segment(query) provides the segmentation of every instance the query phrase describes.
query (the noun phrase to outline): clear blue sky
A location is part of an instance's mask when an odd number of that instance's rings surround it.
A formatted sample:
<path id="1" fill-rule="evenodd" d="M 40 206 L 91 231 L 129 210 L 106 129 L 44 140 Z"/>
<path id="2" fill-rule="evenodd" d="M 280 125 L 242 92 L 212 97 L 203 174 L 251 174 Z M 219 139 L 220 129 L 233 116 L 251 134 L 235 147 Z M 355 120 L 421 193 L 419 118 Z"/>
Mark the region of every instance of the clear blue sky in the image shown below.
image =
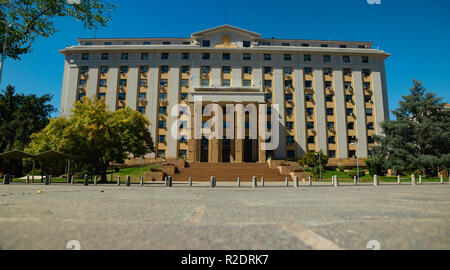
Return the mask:
<path id="1" fill-rule="evenodd" d="M 120 7 L 112 13 L 112 19 L 106 28 L 99 28 L 96 32 L 83 29 L 82 25 L 69 18 L 58 19 L 56 25 L 60 32 L 48 39 L 42 38 L 35 42 L 31 53 L 22 57 L 21 61 L 8 60 L 6 64 L 2 89 L 8 84 L 14 85 L 19 92 L 40 94 L 49 93 L 55 95 L 52 102 L 59 110 L 64 62 L 64 57 L 57 51 L 75 43 L 77 37 L 186 37 L 194 32 L 218 26 L 225 23 L 260 33 L 263 37 L 336 40 L 373 41 L 375 47 L 393 54 L 386 62 L 386 67 L 390 110 L 395 109 L 402 95 L 406 95 L 412 84 L 411 79 L 423 80 L 425 86 L 450 102 L 450 0 L 381 0 L 381 5 L 369 5 L 366 0 L 327 0 L 313 1 L 294 0 L 290 1 L 282 0 L 271 1 L 267 0 L 189 1 L 168 0 L 162 1 L 130 0 L 108 0 Z"/>

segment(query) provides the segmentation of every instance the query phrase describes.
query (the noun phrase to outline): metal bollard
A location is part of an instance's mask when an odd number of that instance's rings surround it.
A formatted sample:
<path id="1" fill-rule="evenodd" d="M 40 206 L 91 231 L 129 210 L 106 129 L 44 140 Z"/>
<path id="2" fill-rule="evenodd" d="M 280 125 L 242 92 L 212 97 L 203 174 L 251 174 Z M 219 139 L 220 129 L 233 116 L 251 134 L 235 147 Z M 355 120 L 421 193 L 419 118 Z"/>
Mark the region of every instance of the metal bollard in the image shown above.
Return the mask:
<path id="1" fill-rule="evenodd" d="M 215 188 L 214 187 L 214 176 L 211 176 L 210 179 L 210 183 L 211 187 Z"/>
<path id="2" fill-rule="evenodd" d="M 164 177 L 164 184 L 167 188 L 168 184 L 168 177 L 166 177 L 168 176 Z"/>
<path id="3" fill-rule="evenodd" d="M 376 175 L 374 175 L 374 186 L 378 186 L 379 185 L 378 176 Z"/>
<path id="4" fill-rule="evenodd" d="M 338 177 L 336 174 L 334 177 L 334 182 L 333 180 L 334 184 L 334 187 L 338 187 L 339 186 Z"/>
<path id="5" fill-rule="evenodd" d="M 3 184 L 6 184 L 7 180 L 7 178 L 6 173 L 3 177 Z"/>
<path id="6" fill-rule="evenodd" d="M 255 188 L 257 187 L 257 181 L 256 176 L 253 176 L 252 183 L 252 187 Z"/>
<path id="7" fill-rule="evenodd" d="M 52 175 L 49 175 L 49 184 L 53 183 L 52 182 Z"/>
<path id="8" fill-rule="evenodd" d="M 74 185 L 75 179 L 73 174 L 71 177 L 71 185 Z"/>
<path id="9" fill-rule="evenodd" d="M 415 174 L 412 174 L 411 177 L 411 181 L 412 185 L 416 185 L 416 181 Z"/>
<path id="10" fill-rule="evenodd" d="M 126 186 L 130 187 L 131 185 L 131 180 L 130 176 L 126 176 Z"/>
<path id="11" fill-rule="evenodd" d="M 285 183 L 286 187 L 289 187 L 289 181 L 288 177 L 285 177 Z"/>
<path id="12" fill-rule="evenodd" d="M 440 184 L 444 184 L 444 179 L 442 174 L 440 177 Z"/>
<path id="13" fill-rule="evenodd" d="M 299 183 L 298 176 L 295 176 L 294 179 L 294 185 L 295 187 L 299 187 Z"/>
<path id="14" fill-rule="evenodd" d="M 84 186 L 88 186 L 89 184 L 89 179 L 88 175 L 85 175 L 84 178 Z"/>
<path id="15" fill-rule="evenodd" d="M 143 186 L 144 186 L 144 179 L 141 175 L 140 180 L 140 185 Z"/>
<path id="16" fill-rule="evenodd" d="M 265 185 L 264 177 L 261 178 L 261 184 L 263 188 Z"/>
<path id="17" fill-rule="evenodd" d="M 191 188 L 193 184 L 192 181 L 192 177 L 189 177 L 189 185 Z"/>
<path id="18" fill-rule="evenodd" d="M 45 177 L 45 185 L 49 185 L 50 183 L 49 175 L 47 174 Z"/>
<path id="19" fill-rule="evenodd" d="M 422 175 L 419 175 L 419 184 L 422 184 L 423 183 L 422 179 Z"/>
<path id="20" fill-rule="evenodd" d="M 312 184 L 312 177 L 310 176 L 308 176 L 308 184 L 311 188 Z"/>
<path id="21" fill-rule="evenodd" d="M 29 174 L 28 176 L 27 174 L 26 183 L 27 184 L 29 184 L 30 180 Z"/>
<path id="22" fill-rule="evenodd" d="M 167 180 L 168 182 L 168 187 L 172 187 L 173 185 L 172 180 L 172 176 L 168 176 Z"/>
<path id="23" fill-rule="evenodd" d="M 237 177 L 237 186 L 240 187 L 241 185 L 240 177 Z"/>
<path id="24" fill-rule="evenodd" d="M 94 185 L 97 186 L 98 185 L 97 180 L 97 176 L 94 176 Z"/>
<path id="25" fill-rule="evenodd" d="M 117 179 L 117 185 L 120 186 L 121 182 L 120 176 L 118 176 Z"/>
<path id="26" fill-rule="evenodd" d="M 217 181 L 215 176 L 214 179 L 214 187 L 217 187 Z"/>
<path id="27" fill-rule="evenodd" d="M 397 177 L 397 182 L 400 186 L 401 182 L 401 177 L 399 174 Z"/>
<path id="28" fill-rule="evenodd" d="M 10 178 L 9 174 L 5 174 L 4 177 L 3 184 L 8 185 L 10 184 Z"/>

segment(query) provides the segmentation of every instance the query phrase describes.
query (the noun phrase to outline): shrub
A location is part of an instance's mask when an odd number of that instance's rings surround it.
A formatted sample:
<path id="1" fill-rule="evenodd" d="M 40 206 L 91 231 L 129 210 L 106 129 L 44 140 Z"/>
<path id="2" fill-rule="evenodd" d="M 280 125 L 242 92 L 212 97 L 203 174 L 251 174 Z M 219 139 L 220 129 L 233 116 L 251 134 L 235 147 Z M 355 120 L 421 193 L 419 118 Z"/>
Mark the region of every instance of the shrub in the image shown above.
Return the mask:
<path id="1" fill-rule="evenodd" d="M 338 171 L 344 173 L 346 168 L 344 165 L 339 165 L 338 167 Z"/>
<path id="2" fill-rule="evenodd" d="M 294 169 L 294 172 L 304 172 L 304 169 L 299 167 L 299 168 Z"/>
<path id="3" fill-rule="evenodd" d="M 150 169 L 151 172 L 159 172 L 160 170 L 160 168 L 158 166 L 154 165 L 155 166 L 151 166 Z"/>
<path id="4" fill-rule="evenodd" d="M 355 169 L 351 170 L 349 173 L 348 171 L 348 175 L 352 178 L 353 178 L 358 175 L 357 170 L 358 169 Z M 359 177 L 364 177 L 366 175 L 364 170 L 359 170 Z"/>

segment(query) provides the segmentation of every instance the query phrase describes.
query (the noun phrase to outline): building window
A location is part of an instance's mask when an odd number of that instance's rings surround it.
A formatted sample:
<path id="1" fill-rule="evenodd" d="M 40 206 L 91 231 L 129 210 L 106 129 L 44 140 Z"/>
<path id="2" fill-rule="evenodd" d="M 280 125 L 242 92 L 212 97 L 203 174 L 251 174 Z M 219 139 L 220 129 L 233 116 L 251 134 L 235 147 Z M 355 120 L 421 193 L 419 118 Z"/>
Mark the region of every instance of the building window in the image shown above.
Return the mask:
<path id="1" fill-rule="evenodd" d="M 202 66 L 202 73 L 207 74 L 211 73 L 210 72 L 210 66 Z"/>
<path id="2" fill-rule="evenodd" d="M 120 79 L 119 82 L 119 86 L 122 87 L 126 87 L 127 85 L 127 79 Z"/>
<path id="3" fill-rule="evenodd" d="M 325 81 L 325 88 L 328 89 L 332 89 L 332 81 Z"/>
<path id="4" fill-rule="evenodd" d="M 353 116 L 354 115 L 353 108 L 347 108 L 346 111 L 346 115 L 349 116 Z"/>
<path id="5" fill-rule="evenodd" d="M 335 138 L 335 136 L 328 136 L 328 143 L 331 144 L 335 144 L 336 143 Z"/>
<path id="6" fill-rule="evenodd" d="M 332 74 L 332 69 L 330 68 L 324 68 L 323 71 L 325 75 L 327 75 L 331 76 Z"/>
<path id="7" fill-rule="evenodd" d="M 243 79 L 243 86 L 246 87 L 251 87 L 251 80 L 249 80 L 245 79 L 244 81 Z"/>
<path id="8" fill-rule="evenodd" d="M 292 159 L 295 158 L 295 150 L 287 150 L 287 157 L 288 159 Z"/>
<path id="9" fill-rule="evenodd" d="M 364 90 L 370 90 L 371 88 L 371 83 L 369 82 L 364 82 L 363 85 Z"/>
<path id="10" fill-rule="evenodd" d="M 349 158 L 356 158 L 356 151 L 354 150 L 349 150 Z"/>
<path id="11" fill-rule="evenodd" d="M 126 93 L 124 92 L 120 92 L 118 95 L 118 99 L 121 101 L 125 101 L 126 99 Z"/>
<path id="12" fill-rule="evenodd" d="M 343 62 L 345 63 L 349 63 L 350 61 L 350 56 L 343 56 Z"/>
<path id="13" fill-rule="evenodd" d="M 182 79 L 181 82 L 181 86 L 184 87 L 189 87 L 189 80 L 187 79 Z"/>
<path id="14" fill-rule="evenodd" d="M 120 73 L 124 74 L 128 72 L 129 69 L 128 66 L 121 66 L 120 69 Z"/>
<path id="15" fill-rule="evenodd" d="M 305 101 L 308 102 L 312 102 L 313 100 L 313 95 L 311 94 L 305 94 Z"/>
<path id="16" fill-rule="evenodd" d="M 293 87 L 293 81 L 291 80 L 285 80 L 284 82 L 284 86 L 287 88 L 289 88 Z"/>
<path id="17" fill-rule="evenodd" d="M 81 57 L 82 60 L 89 60 L 89 53 L 83 53 Z"/>
<path id="18" fill-rule="evenodd" d="M 348 122 L 347 125 L 347 129 L 350 130 L 354 130 L 354 122 Z"/>
<path id="19" fill-rule="evenodd" d="M 292 103 L 293 101 L 293 99 L 292 94 L 285 94 L 285 101 L 288 103 Z"/>
<path id="20" fill-rule="evenodd" d="M 304 47 L 309 47 L 309 44 L 306 43 L 302 43 L 301 46 Z"/>
<path id="21" fill-rule="evenodd" d="M 168 86 L 168 80 L 166 79 L 161 79 L 160 82 L 160 87 L 162 87 L 163 88 Z"/>
<path id="22" fill-rule="evenodd" d="M 314 108 L 306 108 L 306 115 L 311 116 L 314 114 Z"/>
<path id="23" fill-rule="evenodd" d="M 145 106 L 139 106 L 138 109 L 139 112 L 143 114 L 145 114 L 146 108 Z"/>
<path id="24" fill-rule="evenodd" d="M 264 41 L 262 41 L 258 44 L 261 46 L 270 46 L 270 42 Z"/>
<path id="25" fill-rule="evenodd" d="M 128 53 L 122 53 L 121 56 L 121 60 L 128 60 L 129 56 Z"/>
<path id="26" fill-rule="evenodd" d="M 188 93 L 181 93 L 180 96 L 181 100 L 187 100 L 188 98 Z"/>
<path id="27" fill-rule="evenodd" d="M 169 41 L 163 41 L 163 45 L 169 45 L 172 43 Z"/>
<path id="28" fill-rule="evenodd" d="M 307 129 L 309 130 L 313 130 L 314 128 L 314 122 L 310 121 L 308 121 L 307 124 Z"/>
<path id="29" fill-rule="evenodd" d="M 351 76 L 352 74 L 352 73 L 351 69 L 347 68 L 346 68 L 343 70 L 344 76 Z"/>
<path id="30" fill-rule="evenodd" d="M 373 110 L 371 109 L 366 109 L 365 112 L 367 116 L 372 116 L 373 114 Z"/>
<path id="31" fill-rule="evenodd" d="M 292 55 L 290 54 L 284 54 L 284 60 L 287 61 L 291 61 L 292 59 Z"/>
<path id="32" fill-rule="evenodd" d="M 321 47 L 328 47 L 328 44 L 321 44 Z"/>
<path id="33" fill-rule="evenodd" d="M 209 86 L 209 79 L 203 79 L 202 82 L 202 86 L 205 87 Z"/>
<path id="34" fill-rule="evenodd" d="M 369 63 L 369 58 L 366 56 L 362 56 L 362 63 Z"/>
<path id="35" fill-rule="evenodd" d="M 182 158 L 186 158 L 187 156 L 187 151 L 185 150 L 179 150 L 179 152 L 178 156 Z M 184 141 L 182 143 L 186 141 L 184 139 Z M 181 143 L 181 140 L 180 141 Z"/>
<path id="36" fill-rule="evenodd" d="M 354 136 L 348 136 L 348 143 L 350 144 L 354 144 L 356 141 L 356 137 Z"/>
<path id="37" fill-rule="evenodd" d="M 168 60 L 169 58 L 169 53 L 161 53 L 161 59 L 164 60 Z"/>
<path id="38" fill-rule="evenodd" d="M 272 113 L 272 107 L 270 106 L 269 105 L 266 109 L 266 114 L 269 115 Z"/>
<path id="39" fill-rule="evenodd" d="M 145 93 L 139 93 L 139 100 L 146 100 L 147 94 Z"/>
<path id="40" fill-rule="evenodd" d="M 148 60 L 149 58 L 149 53 L 141 53 L 141 60 Z"/>
<path id="41" fill-rule="evenodd" d="M 223 60 L 230 60 L 231 58 L 230 53 L 223 53 L 222 56 Z"/>
<path id="42" fill-rule="evenodd" d="M 251 54 L 249 53 L 244 53 L 243 56 L 243 60 L 251 60 Z"/>
<path id="43" fill-rule="evenodd" d="M 269 94 L 264 94 L 264 98 L 265 102 L 271 102 L 272 98 L 272 94 L 268 93 Z"/>
<path id="44" fill-rule="evenodd" d="M 151 45 L 151 42 L 145 41 L 147 42 L 143 42 L 143 45 Z"/>
<path id="45" fill-rule="evenodd" d="M 166 142 L 166 138 L 165 135 L 159 135 L 158 142 L 161 143 L 165 143 Z"/>
<path id="46" fill-rule="evenodd" d="M 161 66 L 160 69 L 162 74 L 168 73 L 169 69 L 169 67 L 167 66 Z"/>
<path id="47" fill-rule="evenodd" d="M 287 144 L 289 145 L 294 143 L 294 136 L 287 136 Z"/>
<path id="48" fill-rule="evenodd" d="M 352 102 L 353 100 L 353 96 L 351 95 L 345 95 L 345 101 L 348 102 Z"/>
<path id="49" fill-rule="evenodd" d="M 329 95 L 326 95 L 325 100 L 326 98 L 326 102 L 333 102 L 333 95 L 331 94 L 327 94 Z"/>
<path id="50" fill-rule="evenodd" d="M 292 116 L 293 114 L 293 108 L 287 108 L 286 107 L 285 112 L 287 116 Z"/>
<path id="51" fill-rule="evenodd" d="M 272 128 L 272 122 L 271 121 L 267 121 L 266 124 L 266 128 L 267 130 L 271 130 Z"/>
<path id="52" fill-rule="evenodd" d="M 305 83 L 305 88 L 308 89 L 312 89 L 312 81 L 308 80 L 306 80 Z"/>
<path id="53" fill-rule="evenodd" d="M 209 60 L 210 58 L 210 54 L 208 53 L 202 53 L 202 59 L 205 60 Z"/>
<path id="54" fill-rule="evenodd" d="M 323 62 L 331 62 L 331 58 L 330 55 L 324 55 L 323 58 Z"/>
<path id="55" fill-rule="evenodd" d="M 108 73 L 109 69 L 109 67 L 105 66 L 101 66 L 101 73 L 104 74 Z"/>
<path id="56" fill-rule="evenodd" d="M 271 54 L 264 54 L 264 60 L 271 60 Z"/>
<path id="57" fill-rule="evenodd" d="M 140 79 L 140 86 L 143 87 L 147 87 L 147 79 Z"/>
<path id="58" fill-rule="evenodd" d="M 108 46 L 112 45 L 112 42 L 104 42 L 105 47 L 106 46 Z"/>
<path id="59" fill-rule="evenodd" d="M 140 66 L 140 72 L 143 73 L 147 73 L 149 69 L 148 66 Z"/>
<path id="60" fill-rule="evenodd" d="M 333 116 L 334 114 L 334 109 L 332 108 L 327 108 L 326 111 L 327 116 Z"/>
<path id="61" fill-rule="evenodd" d="M 109 60 L 109 53 L 102 53 L 101 56 L 101 60 Z"/>
<path id="62" fill-rule="evenodd" d="M 165 156 L 165 150 L 158 150 L 158 154 L 157 152 L 158 158 L 163 158 L 164 160 Z"/>
<path id="63" fill-rule="evenodd" d="M 315 144 L 315 136 L 308 136 L 307 139 L 307 143 L 310 144 Z"/>
<path id="64" fill-rule="evenodd" d="M 272 73 L 272 67 L 264 67 L 264 74 L 268 74 Z"/>
<path id="65" fill-rule="evenodd" d="M 349 81 L 345 81 L 344 84 L 344 88 L 347 90 L 351 90 L 352 88 L 352 83 Z"/>
<path id="66" fill-rule="evenodd" d="M 100 100 L 106 98 L 106 93 L 98 93 L 98 99 Z"/>
<path id="67" fill-rule="evenodd" d="M 87 96 L 86 95 L 86 93 L 82 92 L 81 91 L 78 95 L 78 101 L 82 101 L 83 97 Z"/>
<path id="68" fill-rule="evenodd" d="M 243 47 L 246 47 L 247 48 L 251 46 L 251 42 L 249 41 L 243 41 Z"/>
<path id="69" fill-rule="evenodd" d="M 107 87 L 107 80 L 105 79 L 100 79 L 99 82 L 99 86 L 102 87 Z"/>
<path id="70" fill-rule="evenodd" d="M 290 44 L 288 43 L 282 43 L 282 46 L 290 46 Z"/>
<path id="71" fill-rule="evenodd" d="M 223 79 L 222 82 L 222 86 L 224 86 L 229 87 L 230 85 L 230 80 L 228 79 Z"/>
<path id="72" fill-rule="evenodd" d="M 305 75 L 311 75 L 312 73 L 312 68 L 310 67 L 305 67 L 304 70 Z"/>
<path id="73" fill-rule="evenodd" d="M 328 153 L 328 157 L 331 158 L 336 158 L 336 151 L 334 150 L 329 150 Z"/>
<path id="74" fill-rule="evenodd" d="M 286 122 L 286 128 L 289 129 L 293 129 L 294 127 L 294 122 L 290 121 L 288 122 Z"/>
<path id="75" fill-rule="evenodd" d="M 284 66 L 283 71 L 285 75 L 289 75 L 292 74 L 292 68 L 290 67 L 285 67 Z"/>
<path id="76" fill-rule="evenodd" d="M 304 62 L 311 62 L 311 55 L 304 55 Z"/>
<path id="77" fill-rule="evenodd" d="M 335 124 L 334 126 L 334 122 L 327 122 L 327 128 L 330 130 L 334 130 Z"/>
<path id="78" fill-rule="evenodd" d="M 368 122 L 367 125 L 367 129 L 370 130 L 374 130 L 374 123 L 372 122 Z"/>
<path id="79" fill-rule="evenodd" d="M 181 68 L 181 72 L 184 73 L 189 73 L 190 69 L 189 66 L 182 66 Z"/>
<path id="80" fill-rule="evenodd" d="M 368 136 L 368 143 L 370 144 L 374 144 L 375 143 L 375 139 L 374 136 Z"/>
<path id="81" fill-rule="evenodd" d="M 187 136 L 185 135 L 181 135 L 180 138 L 180 143 L 184 143 L 187 142 Z M 179 150 L 182 151 L 186 151 L 184 150 Z"/>
<path id="82" fill-rule="evenodd" d="M 79 88 L 83 88 L 86 87 L 87 83 L 87 80 L 83 79 L 82 78 L 79 82 Z"/>
<path id="83" fill-rule="evenodd" d="M 372 96 L 370 95 L 365 95 L 364 98 L 366 103 L 371 103 L 372 101 Z"/>
<path id="84" fill-rule="evenodd" d="M 80 69 L 81 74 L 86 75 L 87 75 L 89 71 L 89 67 L 87 66 L 82 66 Z"/>
<path id="85" fill-rule="evenodd" d="M 244 74 L 251 74 L 252 68 L 248 66 L 244 66 L 243 69 Z"/>
<path id="86" fill-rule="evenodd" d="M 368 69 L 363 69 L 362 72 L 363 76 L 367 77 L 370 76 L 370 70 Z"/>
<path id="87" fill-rule="evenodd" d="M 189 58 L 189 53 L 182 53 L 181 55 L 181 59 L 184 60 L 188 60 Z"/>
<path id="88" fill-rule="evenodd" d="M 202 47 L 210 47 L 210 40 L 202 40 Z"/>
<path id="89" fill-rule="evenodd" d="M 158 127 L 161 128 L 166 128 L 166 121 L 164 120 L 160 120 L 162 121 L 159 121 Z"/>
<path id="90" fill-rule="evenodd" d="M 225 74 L 230 74 L 231 72 L 231 67 L 229 66 L 223 66 L 222 69 L 222 73 Z"/>
<path id="91" fill-rule="evenodd" d="M 270 80 L 264 80 L 264 87 L 269 88 L 273 87 L 272 86 L 272 81 Z"/>

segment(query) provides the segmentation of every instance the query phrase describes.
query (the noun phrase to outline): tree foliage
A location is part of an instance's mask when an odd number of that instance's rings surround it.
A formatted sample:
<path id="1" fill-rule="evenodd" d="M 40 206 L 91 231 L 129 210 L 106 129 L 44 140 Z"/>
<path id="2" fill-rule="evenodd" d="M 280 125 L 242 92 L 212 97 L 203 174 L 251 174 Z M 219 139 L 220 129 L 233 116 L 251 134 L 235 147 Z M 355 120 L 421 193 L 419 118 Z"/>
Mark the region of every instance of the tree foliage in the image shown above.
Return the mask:
<path id="1" fill-rule="evenodd" d="M 322 150 L 318 151 L 320 152 L 309 151 L 303 155 L 301 159 L 298 162 L 300 167 L 301 166 L 308 166 L 312 168 L 317 167 L 321 164 L 322 167 L 328 164 L 328 155 L 324 154 Z"/>
<path id="2" fill-rule="evenodd" d="M 32 95 L 17 94 L 14 87 L 10 85 L 0 93 L 0 152 L 4 152 L 16 149 L 17 150 L 23 150 L 24 146 L 30 143 L 30 135 L 43 129 L 49 122 L 50 115 L 56 110 L 49 102 L 53 99 L 51 95 L 44 95 L 40 96 Z"/>
<path id="3" fill-rule="evenodd" d="M 114 112 L 109 111 L 106 104 L 103 100 L 95 100 L 84 98 L 82 102 L 76 102 L 71 112 L 71 116 L 67 119 L 62 117 L 51 120 L 49 124 L 40 132 L 32 135 L 32 141 L 27 150 L 32 153 L 36 153 L 49 150 L 56 150 L 70 155 L 83 157 L 80 162 L 83 166 L 84 170 L 92 174 L 101 175 L 103 181 L 106 181 L 106 172 L 111 162 L 122 163 L 131 155 L 136 156 L 141 156 L 154 151 L 154 147 L 152 137 L 149 130 L 149 122 L 142 114 L 129 108 L 121 109 Z"/>
<path id="4" fill-rule="evenodd" d="M 0 0 L 0 50 L 5 42 L 5 36 L 7 25 L 9 29 L 7 37 L 7 56 L 14 59 L 20 59 L 20 55 L 27 53 L 31 50 L 31 46 L 37 37 L 41 36 L 48 37 L 54 34 L 57 30 L 54 23 L 55 17 L 72 17 L 76 20 L 81 22 L 86 29 L 95 29 L 99 26 L 105 26 L 110 19 L 109 13 L 115 6 L 100 0 L 81 0 L 79 4 L 71 3 L 75 1 L 59 0 Z M 3 50 L 0 51 L 3 55 Z"/>
<path id="5" fill-rule="evenodd" d="M 382 171 L 389 169 L 393 169 L 401 172 L 412 172 L 418 170 L 422 173 L 431 176 L 437 174 L 438 170 L 448 170 L 450 166 L 450 111 L 444 109 L 445 103 L 433 93 L 428 91 L 423 87 L 422 82 L 414 80 L 414 85 L 410 90 L 410 94 L 402 97 L 403 100 L 399 102 L 399 108 L 393 112 L 397 119 L 390 121 L 385 121 L 381 124 L 384 134 L 383 136 L 376 136 L 377 145 L 372 148 L 373 154 L 369 162 L 372 167 Z"/>

